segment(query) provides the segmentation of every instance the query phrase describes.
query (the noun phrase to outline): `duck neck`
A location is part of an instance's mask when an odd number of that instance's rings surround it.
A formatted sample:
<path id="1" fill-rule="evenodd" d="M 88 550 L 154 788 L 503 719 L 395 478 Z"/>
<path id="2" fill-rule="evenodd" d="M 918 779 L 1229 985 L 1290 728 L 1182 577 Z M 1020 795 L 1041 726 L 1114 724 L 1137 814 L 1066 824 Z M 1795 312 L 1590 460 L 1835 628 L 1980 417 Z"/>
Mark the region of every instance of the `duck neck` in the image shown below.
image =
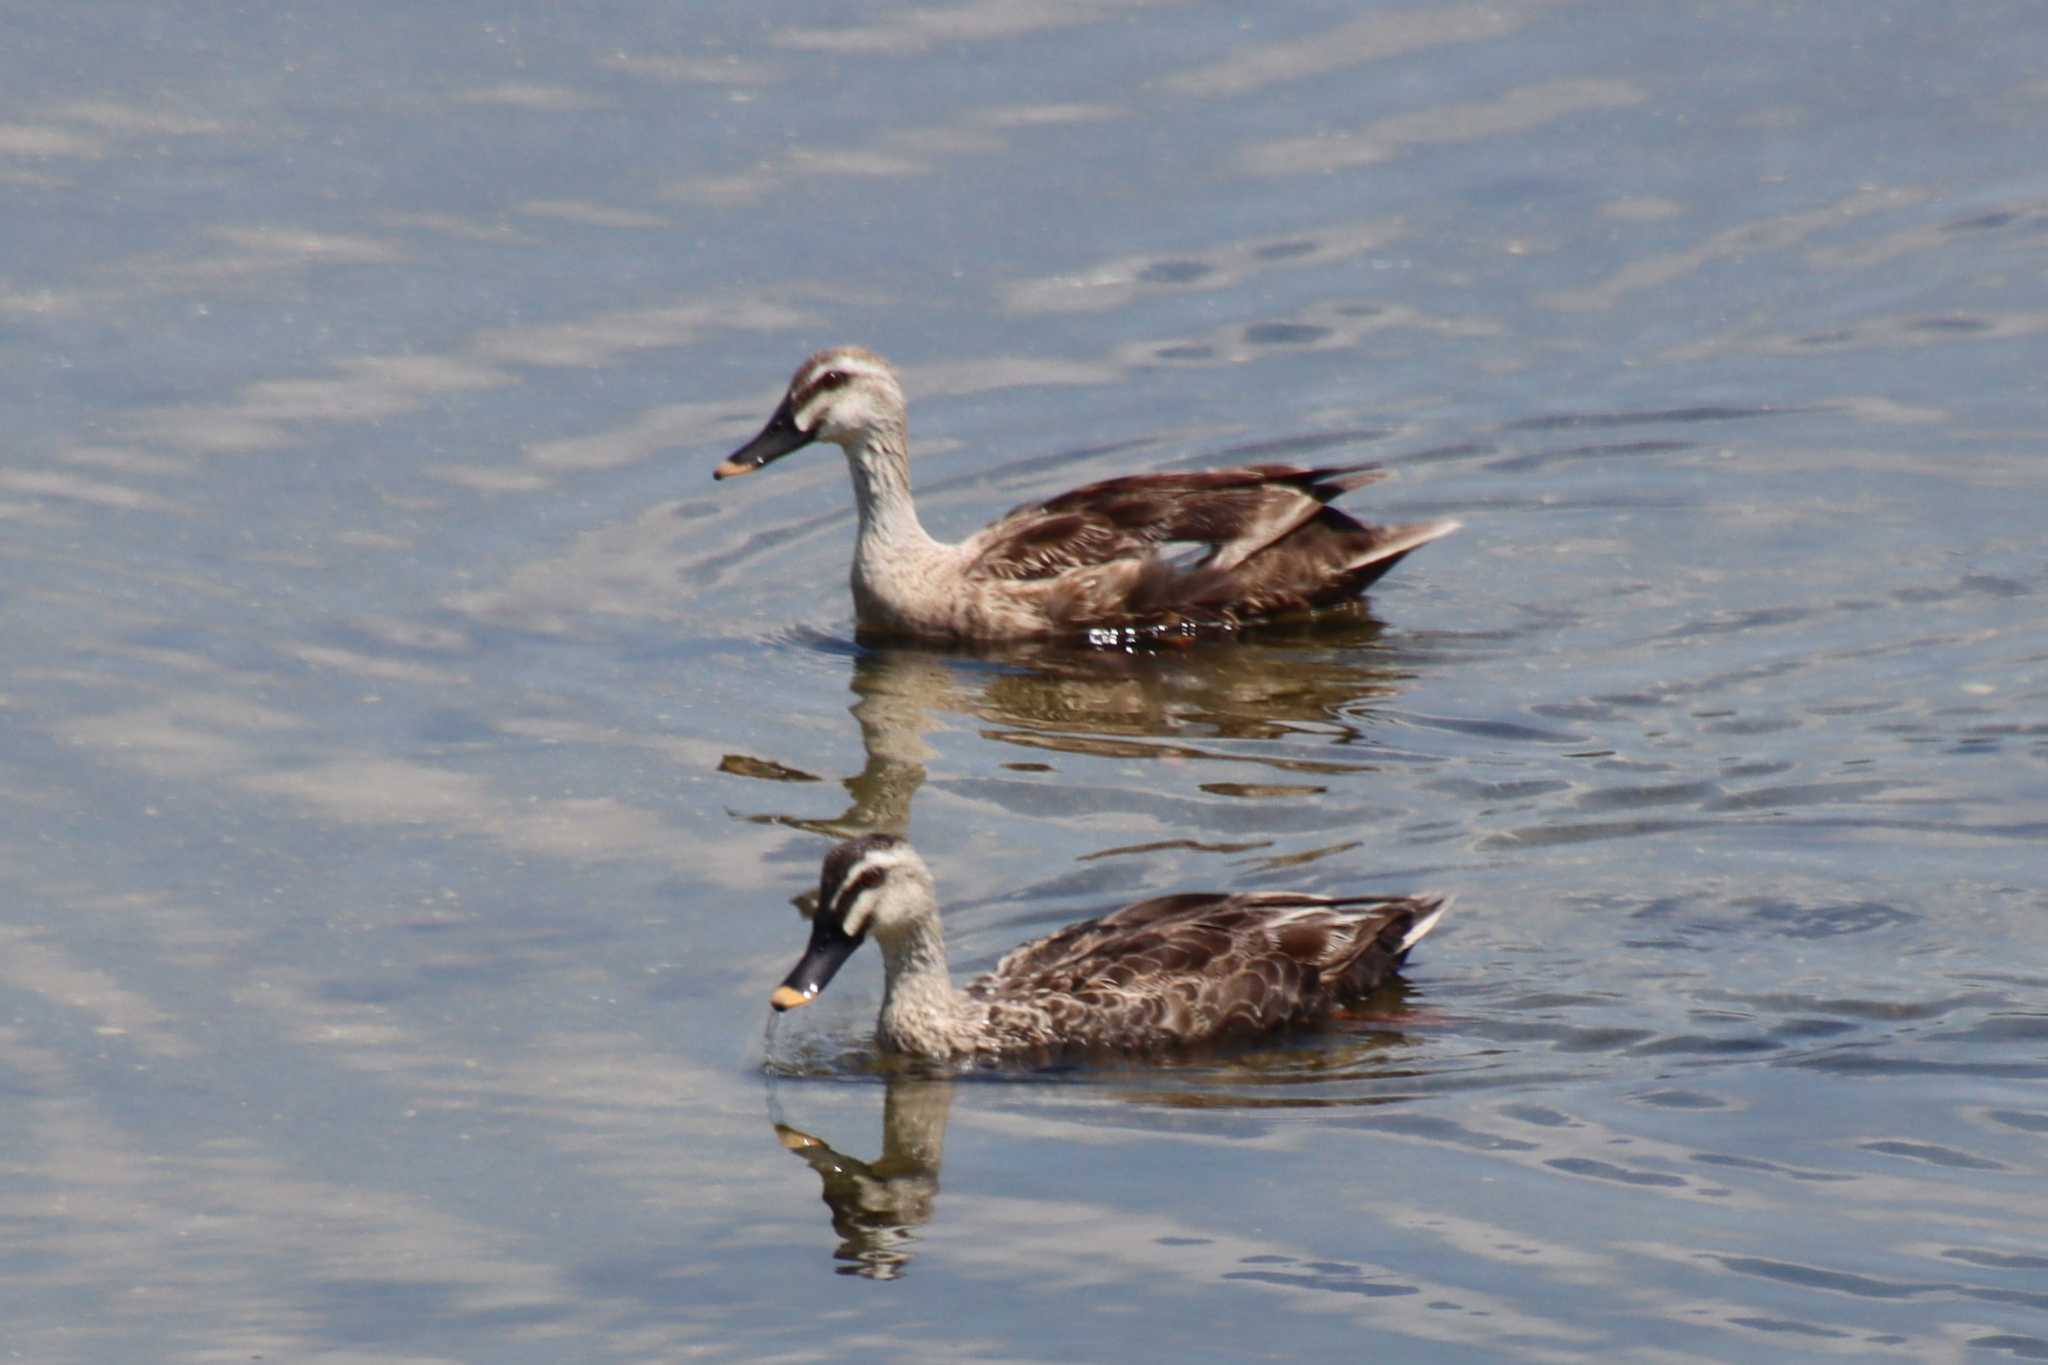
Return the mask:
<path id="1" fill-rule="evenodd" d="M 906 550 L 930 547 L 935 543 L 919 522 L 911 490 L 906 435 L 901 427 L 872 430 L 860 443 L 846 448 L 856 499 L 859 524 L 858 556 L 901 556 Z"/>
<path id="2" fill-rule="evenodd" d="M 970 1023 L 971 1001 L 951 984 L 944 943 L 935 913 L 878 941 L 884 955 L 885 982 L 879 1030 L 886 1044 L 900 1051 L 929 1056 L 942 1056 L 958 1050 L 958 1040 Z"/>

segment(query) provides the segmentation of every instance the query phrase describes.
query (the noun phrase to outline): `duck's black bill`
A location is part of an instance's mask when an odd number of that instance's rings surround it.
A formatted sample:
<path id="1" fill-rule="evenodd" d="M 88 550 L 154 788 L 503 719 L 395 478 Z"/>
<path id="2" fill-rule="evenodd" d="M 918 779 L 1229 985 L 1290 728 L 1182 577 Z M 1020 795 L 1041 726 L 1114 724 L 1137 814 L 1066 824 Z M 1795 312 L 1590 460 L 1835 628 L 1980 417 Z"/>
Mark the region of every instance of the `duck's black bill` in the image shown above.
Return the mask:
<path id="1" fill-rule="evenodd" d="M 822 917 L 814 920 L 810 944 L 793 970 L 771 995 L 771 1005 L 778 1011 L 785 1011 L 808 1003 L 816 998 L 862 942 L 864 936 L 848 936 L 836 922 L 828 923 Z"/>
<path id="2" fill-rule="evenodd" d="M 714 470 L 714 479 L 720 480 L 750 473 L 810 443 L 815 437 L 798 429 L 789 399 L 785 398 L 759 434 L 730 456 Z"/>

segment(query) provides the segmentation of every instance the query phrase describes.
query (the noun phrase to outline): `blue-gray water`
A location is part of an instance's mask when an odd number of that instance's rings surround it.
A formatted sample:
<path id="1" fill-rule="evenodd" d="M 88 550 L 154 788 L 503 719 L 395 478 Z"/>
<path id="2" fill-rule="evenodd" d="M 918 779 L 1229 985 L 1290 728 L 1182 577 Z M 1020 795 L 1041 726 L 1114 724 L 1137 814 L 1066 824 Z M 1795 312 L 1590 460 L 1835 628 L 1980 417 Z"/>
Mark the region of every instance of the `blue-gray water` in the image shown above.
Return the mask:
<path id="1" fill-rule="evenodd" d="M 12 6 L 0 66 L 0 1152 L 0 1353 L 28 1361 L 877 1359 L 1998 1360 L 2048 1356 L 2048 397 L 2048 32 L 2030 3 L 1243 5 L 977 0 L 920 6 L 156 5 Z M 1150 657 L 855 649 L 845 584 L 851 509 L 838 453 L 820 448 L 714 489 L 709 468 L 760 422 L 803 353 L 849 340 L 902 364 L 926 522 L 944 536 L 1093 476 L 1237 457 L 1381 461 L 1399 474 L 1348 503 L 1382 518 L 1462 517 L 1345 620 Z M 765 995 L 794 957 L 825 831 L 906 824 L 940 877 L 957 968 L 1124 899 L 1181 887 L 1441 889 L 1460 901 L 1378 1016 L 1223 1058 L 947 1082 L 882 1076 L 862 1055 L 879 986 L 872 953 L 769 1037 Z"/>

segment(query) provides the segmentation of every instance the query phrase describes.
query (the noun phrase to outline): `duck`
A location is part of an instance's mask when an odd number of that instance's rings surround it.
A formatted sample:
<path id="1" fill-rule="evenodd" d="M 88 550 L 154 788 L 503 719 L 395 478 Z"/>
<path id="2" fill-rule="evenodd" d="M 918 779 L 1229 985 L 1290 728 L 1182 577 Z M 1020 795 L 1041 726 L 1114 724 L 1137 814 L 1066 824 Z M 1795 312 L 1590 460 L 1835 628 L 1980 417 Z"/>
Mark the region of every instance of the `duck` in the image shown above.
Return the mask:
<path id="1" fill-rule="evenodd" d="M 1265 618 L 1306 613 L 1354 600 L 1411 551 L 1460 528 L 1454 519 L 1374 527 L 1328 505 L 1335 497 L 1386 477 L 1372 464 L 1308 468 L 1271 462 L 1197 471 L 1142 473 L 1092 483 L 1042 502 L 1022 504 L 960 543 L 943 543 L 926 532 L 913 501 L 908 456 L 906 401 L 897 373 L 884 358 L 860 346 L 839 346 L 817 351 L 797 368 L 782 400 L 759 433 L 714 469 L 717 481 L 753 473 L 817 440 L 839 445 L 847 457 L 859 517 L 850 581 L 858 631 L 864 636 L 966 643 L 1051 637 L 1175 636 L 1226 630 Z"/>
<path id="2" fill-rule="evenodd" d="M 1282 891 L 1179 893 L 1143 900 L 1019 946 L 962 989 L 950 979 L 933 876 L 921 856 L 900 835 L 871 833 L 835 845 L 824 857 L 809 945 L 769 1002 L 777 1013 L 811 1003 L 865 940 L 872 936 L 883 953 L 885 982 L 875 1036 L 882 1051 L 937 1063 L 1003 1062 L 1081 1053 L 1140 1054 L 1207 1045 L 1318 1025 L 1384 984 L 1451 905 L 1448 896 L 1325 896 Z"/>

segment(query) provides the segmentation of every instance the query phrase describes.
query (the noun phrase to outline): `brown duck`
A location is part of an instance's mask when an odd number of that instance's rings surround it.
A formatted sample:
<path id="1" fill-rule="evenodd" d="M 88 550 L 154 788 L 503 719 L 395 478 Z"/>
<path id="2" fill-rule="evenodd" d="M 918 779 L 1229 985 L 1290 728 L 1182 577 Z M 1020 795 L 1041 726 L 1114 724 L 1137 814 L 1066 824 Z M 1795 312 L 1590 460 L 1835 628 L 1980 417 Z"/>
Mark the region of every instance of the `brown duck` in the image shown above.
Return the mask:
<path id="1" fill-rule="evenodd" d="M 1041 503 L 1022 505 L 959 544 L 936 542 L 920 524 L 910 487 L 905 400 L 894 369 L 875 353 L 850 345 L 817 352 L 797 369 L 784 399 L 761 432 L 713 471 L 718 480 L 747 474 L 818 439 L 841 445 L 848 459 L 860 521 L 851 578 L 858 627 L 870 634 L 970 641 L 1110 631 L 1157 634 L 1230 627 L 1258 618 L 1305 612 L 1353 599 L 1414 549 L 1459 528 L 1451 519 L 1385 527 L 1364 524 L 1327 505 L 1333 498 L 1384 476 L 1368 466 L 1305 468 L 1282 464 L 1134 475 L 1090 484 Z M 1191 560 L 1170 552 L 1188 546 L 1205 547 Z"/>
<path id="2" fill-rule="evenodd" d="M 1018 947 L 961 990 L 950 982 L 932 874 L 910 844 L 890 834 L 871 834 L 833 847 L 824 860 L 809 949 L 770 999 L 778 1012 L 811 1002 L 863 941 L 872 935 L 884 954 L 885 982 L 876 1039 L 885 1050 L 937 1061 L 1031 1057 L 1077 1051 L 1151 1052 L 1312 1025 L 1383 984 L 1449 906 L 1449 897 L 1320 896 L 1282 892 L 1188 893 L 1145 900 Z"/>

